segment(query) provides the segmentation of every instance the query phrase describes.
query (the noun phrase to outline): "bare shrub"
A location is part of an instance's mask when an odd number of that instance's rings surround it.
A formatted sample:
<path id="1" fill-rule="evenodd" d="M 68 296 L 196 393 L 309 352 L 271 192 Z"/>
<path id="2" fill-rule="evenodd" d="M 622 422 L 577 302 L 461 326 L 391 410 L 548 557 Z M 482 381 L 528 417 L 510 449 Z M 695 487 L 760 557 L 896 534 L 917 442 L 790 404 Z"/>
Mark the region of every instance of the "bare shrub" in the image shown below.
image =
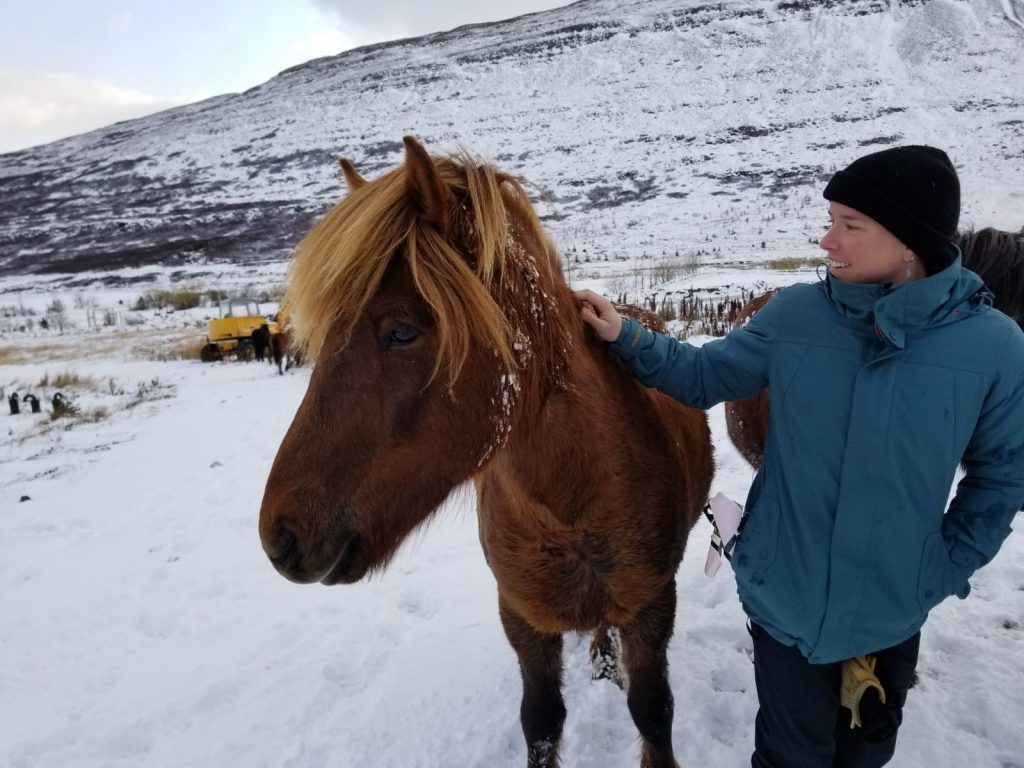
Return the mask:
<path id="1" fill-rule="evenodd" d="M 719 297 L 712 296 L 704 297 L 691 292 L 675 299 L 667 295 L 658 306 L 652 308 L 664 321 L 677 320 L 681 326 L 676 333 L 677 338 L 683 340 L 692 335 L 723 336 L 732 329 L 742 309 L 755 293 L 742 288 L 740 295 Z"/>
<path id="2" fill-rule="evenodd" d="M 54 328 L 61 333 L 67 328 L 71 326 L 67 316 L 67 312 L 65 304 L 58 298 L 54 298 L 50 304 L 46 307 L 46 315 L 40 323 L 45 328 Z"/>
<path id="3" fill-rule="evenodd" d="M 140 296 L 132 306 L 133 309 L 138 311 L 152 309 L 170 308 L 178 311 L 198 307 L 204 295 L 199 292 L 191 289 L 176 289 L 174 290 L 151 290 Z"/>
<path id="4" fill-rule="evenodd" d="M 74 394 L 66 395 L 59 393 L 54 396 L 52 403 L 53 407 L 50 417 L 51 421 L 55 421 L 62 418 L 70 418 L 80 416 L 81 410 L 77 402 L 77 398 Z"/>

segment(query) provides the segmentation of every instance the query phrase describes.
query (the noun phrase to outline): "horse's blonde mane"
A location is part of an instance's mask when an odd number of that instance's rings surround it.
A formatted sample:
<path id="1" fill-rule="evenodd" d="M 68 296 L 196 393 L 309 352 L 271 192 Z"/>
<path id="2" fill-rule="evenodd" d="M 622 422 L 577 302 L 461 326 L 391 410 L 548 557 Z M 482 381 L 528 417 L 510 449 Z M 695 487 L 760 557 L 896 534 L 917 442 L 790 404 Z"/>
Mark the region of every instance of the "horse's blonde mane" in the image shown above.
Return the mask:
<path id="1" fill-rule="evenodd" d="M 291 265 L 286 303 L 295 318 L 295 343 L 312 361 L 323 350 L 330 334 L 340 334 L 345 342 L 377 290 L 396 253 L 405 257 L 417 290 L 429 306 L 437 324 L 439 351 L 433 376 L 445 369 L 450 385 L 458 378 L 474 340 L 493 348 L 511 371 L 517 366 L 516 339 L 506 314 L 496 299 L 509 289 L 509 281 L 521 282 L 525 258 L 532 262 L 532 271 L 549 276 L 562 275 L 557 256 L 519 180 L 465 154 L 432 159 L 443 182 L 453 194 L 458 206 L 450 215 L 451 228 L 469 255 L 462 254 L 433 226 L 423 222 L 408 195 L 405 167 L 401 167 L 351 192 L 348 197 L 328 212 L 299 243 Z"/>

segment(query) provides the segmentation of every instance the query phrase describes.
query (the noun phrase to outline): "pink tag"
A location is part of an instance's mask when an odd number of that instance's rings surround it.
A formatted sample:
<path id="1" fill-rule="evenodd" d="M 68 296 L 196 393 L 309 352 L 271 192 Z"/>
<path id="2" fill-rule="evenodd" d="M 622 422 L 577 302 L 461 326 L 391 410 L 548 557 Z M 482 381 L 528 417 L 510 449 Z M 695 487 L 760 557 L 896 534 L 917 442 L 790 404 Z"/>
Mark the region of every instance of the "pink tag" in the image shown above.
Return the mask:
<path id="1" fill-rule="evenodd" d="M 721 551 L 723 547 L 731 547 L 734 543 L 734 539 L 738 531 L 743 511 L 741 506 L 723 494 L 719 493 L 709 501 L 709 505 L 716 529 L 712 534 L 712 540 L 707 557 L 704 570 L 706 576 L 714 576 L 720 567 L 722 558 Z"/>

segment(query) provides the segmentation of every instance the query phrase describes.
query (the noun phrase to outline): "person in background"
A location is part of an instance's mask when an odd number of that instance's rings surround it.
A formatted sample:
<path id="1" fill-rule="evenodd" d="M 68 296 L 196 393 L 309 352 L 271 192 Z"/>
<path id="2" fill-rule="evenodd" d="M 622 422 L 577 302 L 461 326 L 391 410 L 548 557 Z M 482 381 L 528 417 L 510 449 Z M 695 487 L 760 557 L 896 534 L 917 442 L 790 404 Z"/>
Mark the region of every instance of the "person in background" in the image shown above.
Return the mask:
<path id="1" fill-rule="evenodd" d="M 643 383 L 698 409 L 748 397 L 769 387 L 771 413 L 763 464 L 749 491 L 743 528 L 732 557 L 738 592 L 752 633 L 758 701 L 752 762 L 754 768 L 865 768 L 885 765 L 893 755 L 907 693 L 914 680 L 921 629 L 931 609 L 949 596 L 968 597 L 970 576 L 995 556 L 1024 500 L 1024 335 L 1016 324 L 991 306 L 991 296 L 978 276 L 962 267 L 953 239 L 959 219 L 960 191 L 958 176 L 945 152 L 929 146 L 901 146 L 866 155 L 834 175 L 824 190 L 832 223 L 819 245 L 828 252 L 828 273 L 819 283 L 794 285 L 778 293 L 747 325 L 701 347 L 680 343 L 619 315 L 608 300 L 588 290 L 576 294 L 582 317 Z M 947 509 L 950 490 L 960 463 L 965 472 Z"/>

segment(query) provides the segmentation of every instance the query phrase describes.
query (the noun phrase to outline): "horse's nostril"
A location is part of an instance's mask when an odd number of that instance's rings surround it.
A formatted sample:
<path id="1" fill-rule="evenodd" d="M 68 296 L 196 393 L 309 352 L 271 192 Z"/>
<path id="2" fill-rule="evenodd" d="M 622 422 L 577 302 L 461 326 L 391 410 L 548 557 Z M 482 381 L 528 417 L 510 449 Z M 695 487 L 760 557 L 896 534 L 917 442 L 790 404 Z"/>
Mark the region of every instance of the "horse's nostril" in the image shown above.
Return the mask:
<path id="1" fill-rule="evenodd" d="M 278 528 L 273 540 L 271 547 L 267 550 L 267 554 L 272 563 L 279 568 L 290 569 L 294 568 L 299 562 L 301 555 L 295 531 L 287 523 L 282 523 Z"/>

